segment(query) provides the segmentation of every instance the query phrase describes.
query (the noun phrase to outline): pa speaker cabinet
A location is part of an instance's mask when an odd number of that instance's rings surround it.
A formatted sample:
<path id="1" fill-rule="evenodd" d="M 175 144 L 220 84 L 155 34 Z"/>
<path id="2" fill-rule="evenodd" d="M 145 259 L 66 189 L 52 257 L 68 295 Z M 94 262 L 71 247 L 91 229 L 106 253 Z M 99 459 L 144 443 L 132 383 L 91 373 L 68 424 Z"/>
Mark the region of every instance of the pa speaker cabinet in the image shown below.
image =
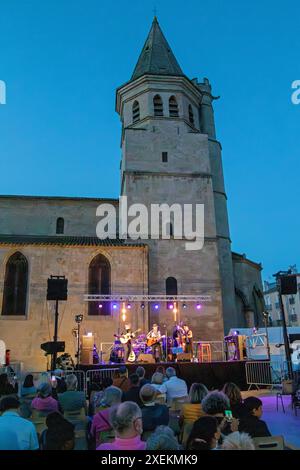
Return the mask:
<path id="1" fill-rule="evenodd" d="M 148 354 L 143 353 L 139 354 L 138 358 L 138 362 L 151 363 L 155 363 L 155 359 L 153 358 L 152 354 Z"/>
<path id="2" fill-rule="evenodd" d="M 66 279 L 61 279 L 49 278 L 47 282 L 47 301 L 52 300 L 65 301 L 67 300 L 68 292 L 68 280 Z"/>
<path id="3" fill-rule="evenodd" d="M 180 353 L 178 354 L 177 355 L 177 362 L 190 362 L 192 358 L 192 357 L 191 353 Z"/>
<path id="4" fill-rule="evenodd" d="M 295 275 L 288 275 L 280 278 L 281 288 L 281 294 L 284 295 L 288 295 L 297 294 L 297 276 Z"/>
<path id="5" fill-rule="evenodd" d="M 83 335 L 81 339 L 81 348 L 84 349 L 89 350 L 93 350 L 94 344 L 94 336 L 91 336 Z"/>
<path id="6" fill-rule="evenodd" d="M 80 357 L 80 363 L 84 365 L 92 365 L 93 363 L 93 351 L 91 350 L 81 350 Z"/>

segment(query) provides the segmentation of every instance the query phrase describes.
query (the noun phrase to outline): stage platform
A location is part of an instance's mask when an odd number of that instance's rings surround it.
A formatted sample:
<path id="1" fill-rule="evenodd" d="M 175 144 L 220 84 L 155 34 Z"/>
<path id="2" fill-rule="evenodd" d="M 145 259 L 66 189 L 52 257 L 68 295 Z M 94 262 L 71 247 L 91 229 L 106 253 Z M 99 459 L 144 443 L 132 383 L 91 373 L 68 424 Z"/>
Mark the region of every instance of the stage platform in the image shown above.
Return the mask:
<path id="1" fill-rule="evenodd" d="M 134 373 L 138 365 L 142 365 L 146 371 L 146 378 L 150 380 L 158 365 L 160 365 L 166 368 L 171 366 L 176 369 L 178 377 L 184 379 L 190 388 L 192 383 L 196 382 L 205 384 L 208 389 L 221 389 L 226 382 L 233 382 L 239 386 L 241 390 L 247 390 L 248 388 L 246 381 L 245 365 L 245 361 L 233 361 L 229 362 L 194 363 L 191 362 L 165 363 L 154 364 L 142 363 L 126 363 L 126 367 L 128 368 L 129 374 Z M 86 365 L 80 364 L 79 369 L 85 372 L 89 370 L 118 369 L 121 364 L 102 364 Z M 98 379 L 96 373 L 94 376 L 97 381 Z"/>

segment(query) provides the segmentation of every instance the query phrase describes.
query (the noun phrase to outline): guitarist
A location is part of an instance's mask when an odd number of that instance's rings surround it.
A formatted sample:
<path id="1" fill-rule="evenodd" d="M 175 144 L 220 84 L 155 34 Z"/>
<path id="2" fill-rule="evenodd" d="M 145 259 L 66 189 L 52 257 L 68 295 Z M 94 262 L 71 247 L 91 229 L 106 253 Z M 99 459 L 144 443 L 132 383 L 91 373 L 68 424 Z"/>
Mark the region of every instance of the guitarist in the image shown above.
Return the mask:
<path id="1" fill-rule="evenodd" d="M 158 325 L 155 323 L 152 328 L 147 335 L 148 344 L 152 343 L 151 344 L 152 348 L 152 353 L 153 357 L 155 360 L 155 362 L 160 362 L 162 358 L 162 351 L 161 342 L 162 336 Z"/>
<path id="2" fill-rule="evenodd" d="M 131 341 L 135 336 L 135 335 L 132 330 L 130 324 L 126 324 L 125 327 L 125 333 L 122 333 L 122 336 L 128 341 L 125 343 L 127 348 L 126 355 L 126 362 L 128 362 L 128 359 L 132 351 L 132 341 Z"/>

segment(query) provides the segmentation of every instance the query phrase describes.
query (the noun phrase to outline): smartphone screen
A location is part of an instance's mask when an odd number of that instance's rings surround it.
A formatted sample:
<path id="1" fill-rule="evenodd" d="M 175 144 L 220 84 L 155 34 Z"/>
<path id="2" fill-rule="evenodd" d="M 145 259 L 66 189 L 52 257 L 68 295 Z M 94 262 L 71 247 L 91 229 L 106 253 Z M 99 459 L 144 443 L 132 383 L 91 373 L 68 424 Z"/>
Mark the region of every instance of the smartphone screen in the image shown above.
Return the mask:
<path id="1" fill-rule="evenodd" d="M 226 419 L 231 420 L 233 419 L 232 411 L 230 410 L 225 410 L 225 415 Z"/>

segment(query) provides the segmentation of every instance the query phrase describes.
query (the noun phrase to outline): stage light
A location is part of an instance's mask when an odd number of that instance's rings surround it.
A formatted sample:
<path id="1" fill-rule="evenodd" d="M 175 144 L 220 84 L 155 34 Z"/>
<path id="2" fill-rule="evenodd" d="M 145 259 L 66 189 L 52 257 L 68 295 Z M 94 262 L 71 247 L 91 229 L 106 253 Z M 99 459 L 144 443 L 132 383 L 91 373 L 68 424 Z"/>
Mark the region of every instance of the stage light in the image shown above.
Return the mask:
<path id="1" fill-rule="evenodd" d="M 171 311 L 172 310 L 174 309 L 174 304 L 172 303 L 170 303 L 168 307 Z"/>
<path id="2" fill-rule="evenodd" d="M 233 333 L 234 337 L 235 336 L 239 335 L 239 331 L 237 330 L 236 329 Z"/>
<path id="3" fill-rule="evenodd" d="M 145 309 L 145 304 L 143 303 L 141 303 L 141 308 L 144 309 Z"/>
<path id="4" fill-rule="evenodd" d="M 187 307 L 187 306 L 184 302 L 182 305 L 183 310 L 184 309 L 188 308 Z"/>
<path id="5" fill-rule="evenodd" d="M 198 311 L 199 310 L 202 308 L 202 307 L 200 303 L 197 303 L 196 307 Z"/>
<path id="6" fill-rule="evenodd" d="M 91 337 L 93 336 L 92 332 L 88 332 L 86 336 Z"/>
<path id="7" fill-rule="evenodd" d="M 122 315 L 122 319 L 124 323 L 126 320 L 126 316 L 124 312 Z"/>
<path id="8" fill-rule="evenodd" d="M 158 310 L 159 309 L 159 305 L 157 304 L 155 304 L 154 307 L 154 309 Z"/>
<path id="9" fill-rule="evenodd" d="M 127 305 L 127 309 L 131 309 L 131 304 L 129 302 Z"/>
<path id="10" fill-rule="evenodd" d="M 75 322 L 79 324 L 83 321 L 83 315 L 81 314 L 79 314 L 75 316 Z"/>
<path id="11" fill-rule="evenodd" d="M 126 309 L 124 306 L 122 309 L 122 314 L 126 314 Z"/>
<path id="12" fill-rule="evenodd" d="M 113 303 L 113 309 L 117 309 L 117 304 L 115 303 Z"/>
<path id="13" fill-rule="evenodd" d="M 173 312 L 175 315 L 178 311 L 176 307 L 173 308 Z"/>
<path id="14" fill-rule="evenodd" d="M 102 309 L 103 308 L 103 304 L 100 303 L 98 306 L 99 309 Z"/>

